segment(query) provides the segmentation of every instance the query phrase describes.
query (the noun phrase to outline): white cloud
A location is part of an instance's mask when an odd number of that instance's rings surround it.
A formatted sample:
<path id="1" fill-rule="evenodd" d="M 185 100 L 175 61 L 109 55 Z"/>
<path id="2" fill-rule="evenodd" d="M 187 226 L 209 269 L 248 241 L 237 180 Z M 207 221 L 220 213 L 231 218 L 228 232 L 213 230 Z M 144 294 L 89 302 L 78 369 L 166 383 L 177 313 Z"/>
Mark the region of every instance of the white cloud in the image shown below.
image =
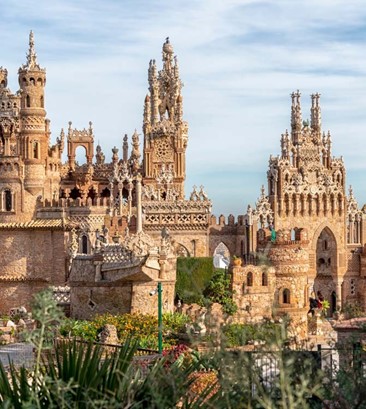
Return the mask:
<path id="1" fill-rule="evenodd" d="M 47 109 L 54 137 L 71 119 L 75 126 L 82 128 L 93 120 L 96 139 L 100 141 L 107 155 L 114 145 L 121 146 L 121 136 L 137 128 L 141 133 L 143 100 L 147 90 L 147 69 L 150 58 L 161 61 L 161 46 L 166 36 L 170 37 L 181 66 L 185 117 L 190 126 L 190 139 L 188 151 L 186 192 L 194 184 L 205 184 L 219 214 L 245 212 L 246 202 L 254 202 L 265 179 L 269 154 L 278 154 L 280 134 L 289 127 L 290 107 L 289 93 L 296 89 L 302 90 L 303 116 L 309 118 L 310 100 L 308 95 L 315 91 L 320 91 L 324 128 L 332 130 L 334 155 L 343 155 L 348 168 L 348 182 L 353 184 L 355 193 L 361 202 L 366 201 L 366 190 L 360 175 L 366 168 L 362 155 L 366 100 L 365 10 L 362 0 L 326 0 L 278 1 L 240 0 L 181 1 L 131 0 L 115 1 L 25 0 L 21 2 L 9 1 L 2 6 L 1 64 L 9 70 L 9 84 L 13 90 L 17 90 L 17 69 L 25 60 L 28 31 L 34 29 L 39 61 L 47 70 Z"/>

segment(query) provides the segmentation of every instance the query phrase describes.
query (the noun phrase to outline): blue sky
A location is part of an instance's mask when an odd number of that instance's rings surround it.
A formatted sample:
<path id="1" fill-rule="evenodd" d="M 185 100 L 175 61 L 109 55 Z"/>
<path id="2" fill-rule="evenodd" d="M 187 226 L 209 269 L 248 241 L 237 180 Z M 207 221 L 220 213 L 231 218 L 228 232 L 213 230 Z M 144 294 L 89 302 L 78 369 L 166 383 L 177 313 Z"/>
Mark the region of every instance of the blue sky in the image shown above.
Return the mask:
<path id="1" fill-rule="evenodd" d="M 302 93 L 302 109 L 304 120 L 310 116 L 310 93 L 321 92 L 323 130 L 330 129 L 333 139 L 333 154 L 344 158 L 347 169 L 347 183 L 352 184 L 360 206 L 366 202 L 366 146 L 365 142 L 366 122 L 366 8 L 362 0 L 277 0 L 270 1 L 248 0 L 158 0 L 78 0 L 28 0 L 16 1 L 3 1 L 1 9 L 0 66 L 7 67 L 9 74 L 9 86 L 14 93 L 18 89 L 17 69 L 26 59 L 29 29 L 34 31 L 39 64 L 47 69 L 46 106 L 54 141 L 62 127 L 66 128 L 70 119 L 76 128 L 85 128 L 92 120 L 96 139 L 109 159 L 112 146 L 121 147 L 123 134 L 131 136 L 135 128 L 141 133 L 144 96 L 147 92 L 147 71 L 149 60 L 153 58 L 161 64 L 161 46 L 168 35 L 178 57 L 183 82 L 184 116 L 189 124 L 186 194 L 190 193 L 192 186 L 203 184 L 214 205 L 215 214 L 244 214 L 249 203 L 253 205 L 259 195 L 261 184 L 265 184 L 269 154 L 279 154 L 281 133 L 290 127 L 290 92 L 299 89 Z"/>

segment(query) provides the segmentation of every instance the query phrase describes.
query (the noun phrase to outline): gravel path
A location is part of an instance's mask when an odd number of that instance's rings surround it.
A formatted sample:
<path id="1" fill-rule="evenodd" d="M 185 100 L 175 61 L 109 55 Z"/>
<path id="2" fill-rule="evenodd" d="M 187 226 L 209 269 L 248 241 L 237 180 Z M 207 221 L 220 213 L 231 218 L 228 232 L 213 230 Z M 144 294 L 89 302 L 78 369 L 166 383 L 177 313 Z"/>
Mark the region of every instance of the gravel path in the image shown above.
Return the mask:
<path id="1" fill-rule="evenodd" d="M 25 343 L 14 343 L 16 344 L 11 344 L 0 346 L 0 360 L 4 366 L 9 366 L 9 360 L 15 364 L 13 365 L 19 366 L 24 365 L 29 366 L 33 363 L 34 359 L 33 349 L 33 345 Z"/>

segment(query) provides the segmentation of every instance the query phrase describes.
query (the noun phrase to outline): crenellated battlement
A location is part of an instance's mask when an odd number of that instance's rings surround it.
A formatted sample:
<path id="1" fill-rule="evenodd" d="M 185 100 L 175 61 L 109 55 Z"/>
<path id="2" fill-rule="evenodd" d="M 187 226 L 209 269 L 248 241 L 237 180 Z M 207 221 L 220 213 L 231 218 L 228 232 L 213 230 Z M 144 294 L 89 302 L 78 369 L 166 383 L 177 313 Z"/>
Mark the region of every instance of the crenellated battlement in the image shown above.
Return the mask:
<path id="1" fill-rule="evenodd" d="M 210 226 L 215 227 L 219 227 L 228 226 L 232 227 L 237 226 L 245 226 L 245 224 L 246 216 L 242 215 L 237 216 L 236 220 L 234 215 L 230 214 L 227 216 L 221 214 L 217 219 L 217 216 L 213 215 L 210 216 Z"/>

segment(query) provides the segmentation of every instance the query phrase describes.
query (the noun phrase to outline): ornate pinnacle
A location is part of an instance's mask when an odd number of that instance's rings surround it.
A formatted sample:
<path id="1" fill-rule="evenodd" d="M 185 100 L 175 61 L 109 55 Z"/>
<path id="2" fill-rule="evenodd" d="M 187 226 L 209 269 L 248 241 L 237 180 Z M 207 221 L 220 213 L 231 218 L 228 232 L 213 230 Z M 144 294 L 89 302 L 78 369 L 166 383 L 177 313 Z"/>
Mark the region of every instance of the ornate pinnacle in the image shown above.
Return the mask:
<path id="1" fill-rule="evenodd" d="M 349 187 L 349 197 L 350 199 L 353 198 L 353 189 L 351 184 Z"/>
<path id="2" fill-rule="evenodd" d="M 167 37 L 165 42 L 163 45 L 163 50 L 162 52 L 164 64 L 165 69 L 169 71 L 171 67 L 172 61 L 172 57 L 174 52 L 173 49 L 172 45 L 170 44 L 169 37 Z"/>
<path id="3" fill-rule="evenodd" d="M 291 125 L 293 130 L 300 131 L 302 123 L 301 122 L 302 115 L 301 112 L 301 107 L 300 100 L 301 94 L 298 89 L 297 92 L 293 92 L 291 95 L 292 100 L 291 113 Z"/>
<path id="4" fill-rule="evenodd" d="M 321 111 L 319 103 L 320 94 L 316 93 L 311 95 L 312 102 L 311 113 L 311 126 L 312 128 L 320 131 L 321 127 Z"/>
<path id="5" fill-rule="evenodd" d="M 260 197 L 263 198 L 265 198 L 265 188 L 263 184 L 261 187 L 261 193 Z"/>
<path id="6" fill-rule="evenodd" d="M 29 51 L 27 55 L 27 64 L 28 68 L 33 68 L 37 66 L 37 56 L 35 50 L 34 35 L 32 30 L 31 29 L 29 36 Z"/>

